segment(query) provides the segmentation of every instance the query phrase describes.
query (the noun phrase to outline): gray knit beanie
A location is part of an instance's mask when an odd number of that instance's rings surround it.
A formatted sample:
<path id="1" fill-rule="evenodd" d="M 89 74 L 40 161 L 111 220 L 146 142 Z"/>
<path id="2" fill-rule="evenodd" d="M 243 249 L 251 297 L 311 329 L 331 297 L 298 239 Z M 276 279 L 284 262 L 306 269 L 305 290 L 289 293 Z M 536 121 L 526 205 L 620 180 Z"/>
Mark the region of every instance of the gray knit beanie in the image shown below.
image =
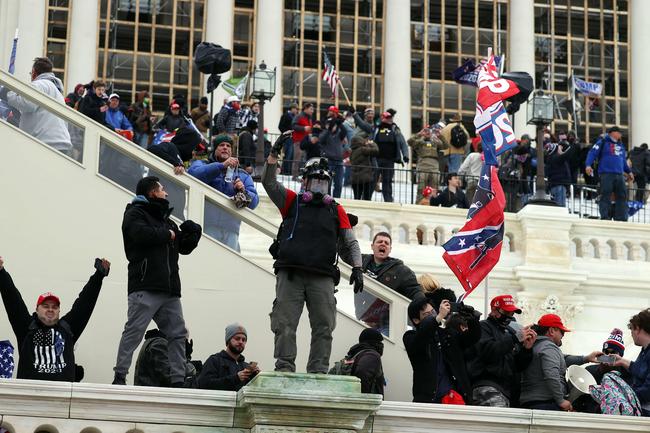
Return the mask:
<path id="1" fill-rule="evenodd" d="M 229 325 L 225 328 L 225 342 L 228 343 L 231 338 L 238 334 L 244 334 L 247 338 L 247 333 L 246 329 L 240 324 L 238 323 L 234 323 Z"/>

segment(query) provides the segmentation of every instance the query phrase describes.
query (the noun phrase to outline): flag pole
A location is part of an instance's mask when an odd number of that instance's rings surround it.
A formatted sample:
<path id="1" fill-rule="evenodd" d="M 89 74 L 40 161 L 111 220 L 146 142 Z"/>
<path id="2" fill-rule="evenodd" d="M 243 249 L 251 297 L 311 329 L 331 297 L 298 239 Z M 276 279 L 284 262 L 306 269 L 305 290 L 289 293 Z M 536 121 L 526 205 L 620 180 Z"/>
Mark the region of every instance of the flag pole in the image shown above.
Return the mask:
<path id="1" fill-rule="evenodd" d="M 352 105 L 345 89 L 340 79 L 336 81 L 338 82 L 337 83 L 343 92 L 344 98 L 345 96 L 346 101 L 349 106 L 353 106 Z"/>
<path id="2" fill-rule="evenodd" d="M 579 128 L 578 121 L 576 111 L 576 97 L 577 99 L 575 88 L 575 73 L 572 67 L 571 74 L 571 90 L 572 106 L 573 128 L 574 129 L 576 142 L 578 142 L 579 138 L 578 133 L 578 126 Z"/>
<path id="3" fill-rule="evenodd" d="M 489 306 L 489 293 L 488 295 L 489 289 L 489 274 L 487 274 L 485 279 L 484 288 L 484 293 L 485 297 L 484 304 L 484 318 L 486 318 L 489 312 L 488 310 Z"/>

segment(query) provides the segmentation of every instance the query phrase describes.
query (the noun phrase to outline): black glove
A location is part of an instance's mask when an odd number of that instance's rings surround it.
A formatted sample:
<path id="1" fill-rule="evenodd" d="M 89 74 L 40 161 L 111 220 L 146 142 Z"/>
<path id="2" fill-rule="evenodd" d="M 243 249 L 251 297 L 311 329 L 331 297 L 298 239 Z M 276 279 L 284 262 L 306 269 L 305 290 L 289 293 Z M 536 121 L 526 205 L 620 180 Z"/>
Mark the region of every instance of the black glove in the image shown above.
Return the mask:
<path id="1" fill-rule="evenodd" d="M 356 110 L 354 106 L 350 105 L 348 110 L 351 115 L 355 114 Z"/>
<path id="2" fill-rule="evenodd" d="M 194 232 L 201 232 L 202 228 L 199 224 L 196 223 L 191 220 L 185 220 L 180 226 L 181 231 L 189 233 Z"/>
<path id="3" fill-rule="evenodd" d="M 361 268 L 359 267 L 355 267 L 352 269 L 352 273 L 349 282 L 350 284 L 354 284 L 354 293 L 356 294 L 362 292 L 363 290 L 364 283 L 363 282 L 363 272 Z"/>
<path id="4" fill-rule="evenodd" d="M 104 277 L 105 277 L 109 275 L 110 267 L 108 269 L 104 268 L 102 260 L 98 258 L 96 258 L 94 264 L 94 268 Z"/>
<path id="5" fill-rule="evenodd" d="M 279 156 L 283 148 L 285 143 L 292 135 L 292 131 L 290 130 L 286 131 L 279 136 L 276 140 L 271 149 L 271 155 L 276 158 Z"/>
<path id="6" fill-rule="evenodd" d="M 403 159 L 405 164 L 408 164 L 410 160 L 408 157 L 404 157 L 404 159 Z"/>
<path id="7" fill-rule="evenodd" d="M 7 95 L 9 91 L 9 89 L 3 86 L 0 86 L 0 99 L 6 101 L 7 99 Z"/>

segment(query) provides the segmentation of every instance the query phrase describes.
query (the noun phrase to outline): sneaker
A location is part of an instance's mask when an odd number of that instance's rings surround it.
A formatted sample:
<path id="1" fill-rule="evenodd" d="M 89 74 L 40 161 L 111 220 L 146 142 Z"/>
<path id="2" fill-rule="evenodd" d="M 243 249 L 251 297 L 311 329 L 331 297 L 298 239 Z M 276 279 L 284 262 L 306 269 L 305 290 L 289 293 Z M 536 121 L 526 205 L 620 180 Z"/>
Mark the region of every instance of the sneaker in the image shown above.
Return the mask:
<path id="1" fill-rule="evenodd" d="M 119 374 L 120 373 L 115 373 L 114 378 L 112 384 L 115 385 L 126 385 L 126 379 L 125 375 Z"/>

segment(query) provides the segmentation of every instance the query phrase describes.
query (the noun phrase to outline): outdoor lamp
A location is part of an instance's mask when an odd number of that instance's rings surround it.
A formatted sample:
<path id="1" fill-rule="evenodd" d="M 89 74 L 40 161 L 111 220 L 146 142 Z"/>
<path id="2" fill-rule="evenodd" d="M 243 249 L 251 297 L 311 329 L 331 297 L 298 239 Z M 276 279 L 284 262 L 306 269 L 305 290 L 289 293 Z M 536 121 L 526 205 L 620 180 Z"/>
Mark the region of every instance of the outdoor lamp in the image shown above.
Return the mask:
<path id="1" fill-rule="evenodd" d="M 528 108 L 527 112 L 528 124 L 543 125 L 549 124 L 553 121 L 554 107 L 554 102 L 551 96 L 545 95 L 542 90 L 536 90 L 528 102 Z"/>
<path id="2" fill-rule="evenodd" d="M 253 71 L 252 80 L 252 88 L 251 97 L 260 101 L 267 100 L 271 100 L 275 94 L 276 82 L 276 68 L 271 69 L 267 69 L 267 65 L 262 61 L 258 67 Z"/>

